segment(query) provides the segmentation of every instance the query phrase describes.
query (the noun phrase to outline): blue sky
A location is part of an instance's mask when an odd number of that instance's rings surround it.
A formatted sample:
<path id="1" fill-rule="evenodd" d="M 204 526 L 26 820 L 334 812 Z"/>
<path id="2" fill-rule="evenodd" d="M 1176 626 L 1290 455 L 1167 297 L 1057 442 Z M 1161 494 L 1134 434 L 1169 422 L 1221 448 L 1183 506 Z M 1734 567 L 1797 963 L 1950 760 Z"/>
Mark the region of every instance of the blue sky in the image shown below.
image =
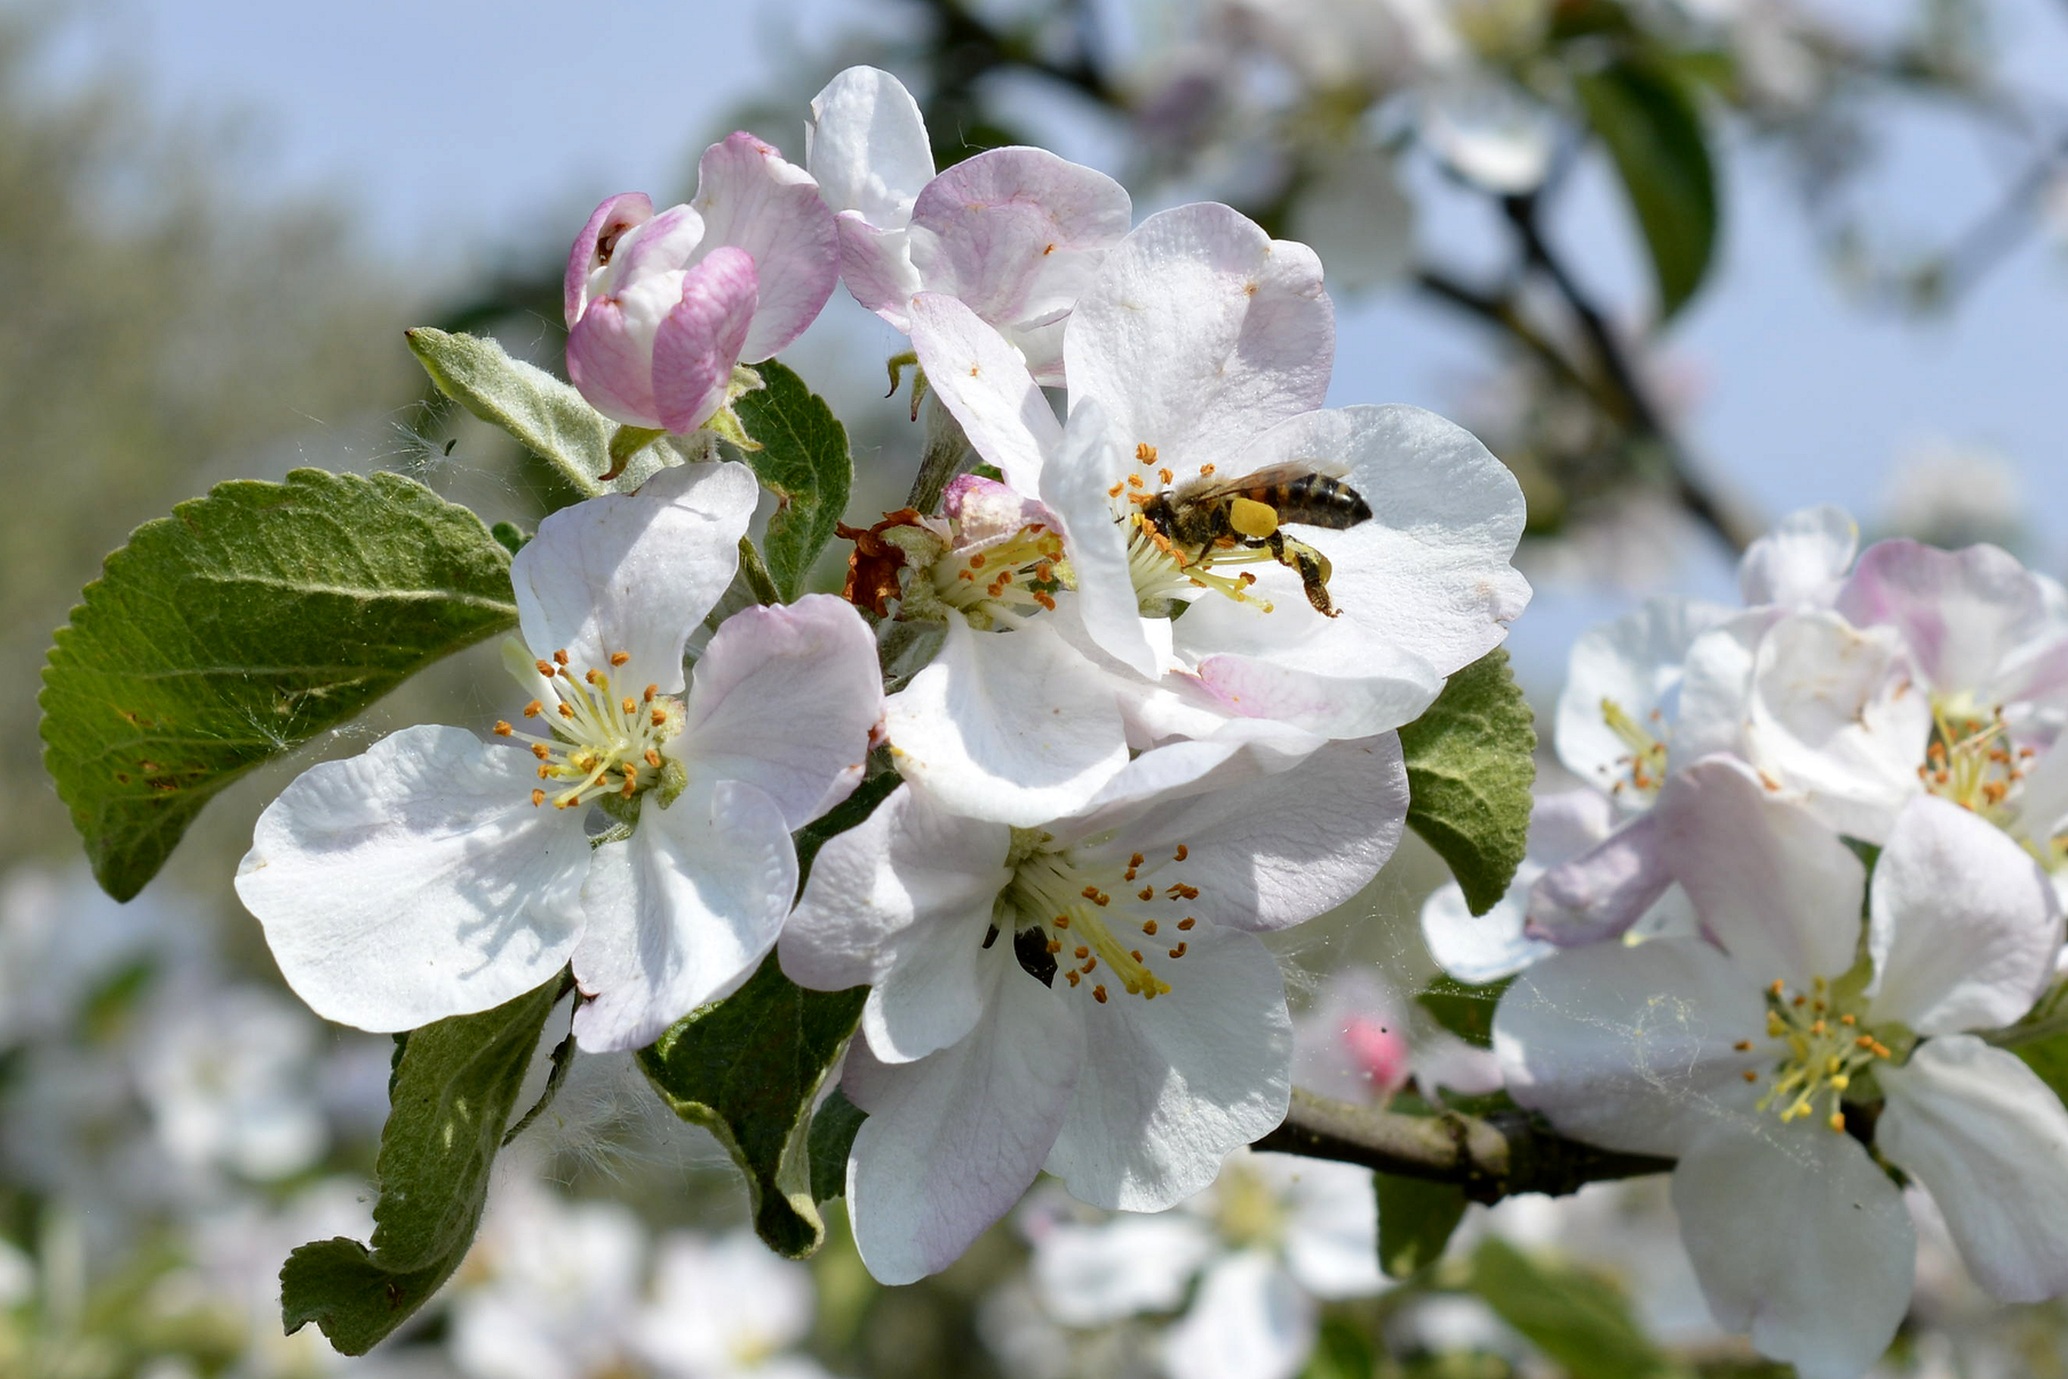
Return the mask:
<path id="1" fill-rule="evenodd" d="M 784 46 L 827 47 L 842 21 L 896 22 L 890 0 L 806 0 L 792 5 L 646 0 L 584 7 L 527 0 L 361 0 L 349 6 L 282 5 L 276 0 L 88 0 L 71 51 L 113 56 L 141 74 L 154 102 L 168 111 L 245 117 L 251 175 L 264 189 L 328 188 L 353 205 L 378 249 L 440 276 L 525 253 L 557 252 L 590 207 L 611 191 L 685 188 L 696 149 L 729 107 L 763 89 Z M 2047 563 L 2068 545 L 2068 505 L 2060 501 L 2068 417 L 2068 255 L 2037 236 L 1948 317 L 1915 322 L 1849 301 L 1819 261 L 1789 191 L 1769 158 L 1733 157 L 1721 269 L 1670 338 L 1675 371 L 1697 382 L 1687 433 L 1713 475 L 1767 513 L 1832 500 L 1872 518 L 1891 465 L 1918 444 L 1975 444 L 2002 454 L 2020 473 Z M 1344 303 L 1335 401 L 1406 401 L 1455 412 L 1461 385 L 1491 358 L 1473 327 L 1403 293 Z M 1893 242 L 1928 245 L 1981 211 L 2004 172 L 2002 156 L 1952 119 L 1892 110 L 1874 129 L 1892 151 L 1870 201 Z M 1644 280 L 1618 193 L 1599 168 L 1584 169 L 1564 198 L 1554 232 L 1569 246 L 1586 246 L 1585 263 L 1602 299 L 1642 306 Z M 2068 19 L 2039 0 L 2014 0 L 2008 30 L 2013 74 L 2068 90 Z M 1536 662 L 1581 622 L 1628 599 L 1625 593 L 1547 589 L 1519 649 Z M 1482 251 L 1489 232 L 1465 213 L 1438 209 L 1421 226 L 1425 242 Z M 1726 579 L 1721 561 L 1696 559 L 1679 582 L 1717 592 Z"/>

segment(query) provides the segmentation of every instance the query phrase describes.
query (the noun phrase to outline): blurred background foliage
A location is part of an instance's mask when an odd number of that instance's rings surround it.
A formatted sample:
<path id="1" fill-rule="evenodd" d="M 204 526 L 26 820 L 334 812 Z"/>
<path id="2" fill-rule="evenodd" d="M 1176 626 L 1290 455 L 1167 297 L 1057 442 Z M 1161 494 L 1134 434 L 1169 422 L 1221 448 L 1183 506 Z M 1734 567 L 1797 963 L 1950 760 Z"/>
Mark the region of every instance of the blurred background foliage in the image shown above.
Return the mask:
<path id="1" fill-rule="evenodd" d="M 330 1233 L 362 1234 L 388 1041 L 319 1026 L 286 996 L 226 884 L 258 808 L 291 772 L 267 771 L 214 804 L 171 871 L 127 909 L 96 895 L 39 765 L 31 705 L 50 630 L 128 530 L 228 476 L 274 478 L 298 464 L 411 472 L 495 519 L 529 524 L 560 500 L 542 468 L 431 392 L 401 346 L 400 329 L 423 321 L 493 335 L 548 368 L 561 357 L 558 252 L 518 253 L 435 291 L 355 234 L 353 206 L 254 195 L 233 123 L 156 111 L 118 63 L 54 84 L 46 60 L 64 8 L 0 8 L 0 692 L 16 708 L 0 737 L 0 1196 L 0 1374 L 95 1379 L 325 1374 L 617 1377 L 769 1372 L 803 1352 L 839 1375 L 1150 1374 L 1171 1308 L 1090 1328 L 1060 1326 L 1026 1277 L 1039 1214 L 1002 1226 L 942 1276 L 906 1290 L 876 1288 L 842 1238 L 762 1291 L 802 1290 L 804 1314 L 740 1333 L 718 1361 L 662 1363 L 653 1329 L 684 1322 L 652 1260 L 671 1242 L 710 1242 L 744 1221 L 744 1194 L 709 1138 L 671 1121 L 623 1061 L 586 1060 L 509 1165 L 478 1254 L 427 1320 L 366 1361 L 341 1362 L 313 1334 L 279 1337 L 273 1273 L 288 1247 Z M 777 34 L 776 81 L 752 103 L 684 140 L 746 126 L 797 155 L 801 110 L 831 72 L 858 60 L 894 69 L 920 94 L 940 165 L 1007 142 L 1041 143 L 1107 167 L 1149 208 L 1212 196 L 1322 250 L 1338 300 L 1405 293 L 1472 326 L 1484 359 L 1454 408 L 1516 472 L 1530 498 L 1532 574 L 1643 584 L 1695 543 L 1727 556 L 1768 519 L 1684 435 L 1689 388 L 1669 345 L 1677 312 L 1711 286 L 1740 168 L 1755 157 L 1786 167 L 1803 235 L 1866 313 L 1955 314 L 1989 272 L 2068 206 L 2068 99 L 2006 83 L 1986 0 L 1824 5 L 1798 0 L 1211 0 L 1163 4 L 860 0 L 837 31 Z M 1524 1204 L 1482 1213 L 1444 1263 L 1381 1295 L 1322 1305 L 1308 1377 L 1776 1374 L 1687 1312 L 1663 1199 L 1641 1187 L 1589 1189 L 1565 1216 Z M 1404 1000 L 1433 977 L 1412 919 L 1442 869 L 1412 843 L 1363 898 L 1290 938 L 1282 954 L 1303 997 L 1345 970 L 1377 975 L 1398 1023 L 1431 1034 Z M 2064 1374 L 2061 1308 L 1987 1308 L 1939 1245 L 1888 1373 Z M 1859 192 L 1885 147 L 1878 119 L 1894 100 L 1973 126 L 1995 151 L 1996 187 L 1938 239 L 1888 224 Z M 851 522 L 899 502 L 919 441 L 875 369 L 882 336 L 841 297 L 788 358 L 848 421 L 861 470 Z M 1880 525 L 1948 543 L 2029 538 L 2015 483 L 1989 455 L 1945 446 L 1915 455 L 1890 494 Z M 428 672 L 344 736 L 352 743 L 411 720 L 489 712 L 492 650 Z M 1586 167 L 1612 175 L 1644 266 L 1637 278 L 1598 271 L 1608 247 L 1558 232 L 1556 208 Z M 1201 1209 L 1230 1251 L 1253 1246 L 1223 1204 Z"/>

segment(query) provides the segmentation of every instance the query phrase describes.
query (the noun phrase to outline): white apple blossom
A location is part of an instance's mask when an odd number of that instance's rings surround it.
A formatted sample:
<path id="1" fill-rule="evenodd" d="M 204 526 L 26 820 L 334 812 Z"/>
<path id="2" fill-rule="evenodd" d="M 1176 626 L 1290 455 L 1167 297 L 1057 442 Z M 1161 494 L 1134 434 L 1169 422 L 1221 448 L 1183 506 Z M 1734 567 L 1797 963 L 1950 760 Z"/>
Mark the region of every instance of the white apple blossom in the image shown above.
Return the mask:
<path id="1" fill-rule="evenodd" d="M 531 696 L 518 726 L 501 721 L 489 742 L 457 727 L 414 726 L 383 739 L 361 756 L 311 767 L 262 814 L 236 883 L 290 985 L 319 1015 L 366 1029 L 399 1030 L 497 1005 L 543 983 L 569 963 L 587 1000 L 574 1017 L 577 1039 L 589 1050 L 638 1047 L 695 1006 L 734 990 L 773 945 L 795 888 L 794 831 L 845 797 L 858 781 L 881 707 L 873 640 L 854 609 L 827 595 L 738 613 L 717 630 L 685 685 L 684 642 L 729 583 L 758 488 L 744 466 L 704 464 L 663 471 L 640 494 L 598 497 L 548 516 L 511 566 L 524 642 L 504 658 Z M 593 845 L 588 824 L 592 802 L 637 819 L 626 839 Z"/>
<path id="2" fill-rule="evenodd" d="M 1388 1285 L 1377 1264 L 1378 1213 L 1370 1171 L 1352 1165 L 1243 1150 L 1230 1155 L 1213 1185 L 1165 1214 L 1092 1219 L 1059 1196 L 1031 1199 L 1018 1219 L 1033 1248 L 1031 1271 L 1038 1297 L 1058 1322 L 1077 1327 L 1100 1326 L 1134 1314 L 1175 1312 L 1191 1298 L 1163 1337 L 1162 1367 L 1174 1379 L 1290 1379 L 1308 1359 L 1318 1333 L 1320 1301 L 1372 1296 Z"/>
<path id="3" fill-rule="evenodd" d="M 1083 1201 L 1118 1210 L 1161 1210 L 1207 1185 L 1227 1152 L 1276 1126 L 1289 1104 L 1290 1025 L 1279 966 L 1255 935 L 1301 922 L 1356 894 L 1393 850 L 1405 819 L 1405 771 L 1393 736 L 1299 748 L 1289 763 L 1281 736 L 1259 731 L 1247 741 L 1184 742 L 1145 753 L 1122 770 L 1085 811 L 1026 830 L 955 815 L 909 784 L 890 795 L 863 824 L 826 842 L 778 948 L 785 973 L 809 988 L 871 987 L 841 1086 L 868 1115 L 848 1160 L 847 1203 L 861 1258 L 881 1281 L 906 1282 L 945 1267 L 1046 1168 Z"/>
<path id="4" fill-rule="evenodd" d="M 921 291 L 954 297 L 1005 336 L 1041 383 L 1063 383 L 1063 329 L 1073 307 L 1108 251 L 1128 231 L 1132 209 L 1128 192 L 1114 179 L 1039 148 L 1011 147 L 982 151 L 935 176 L 932 150 L 918 105 L 896 76 L 859 65 L 839 73 L 812 101 L 806 161 L 838 223 L 843 279 L 857 300 L 902 332 L 911 333 L 910 300 Z"/>
<path id="5" fill-rule="evenodd" d="M 941 518 L 895 514 L 871 530 L 886 552 L 876 558 L 895 566 L 897 614 L 904 621 L 941 623 L 945 635 L 936 656 L 885 702 L 885 727 L 899 771 L 957 813 L 1026 827 L 1079 808 L 1126 763 L 1128 744 L 1114 675 L 1077 649 L 1083 639 L 1073 592 L 1068 589 L 1062 537 L 1052 513 L 1002 484 L 964 474 L 945 489 Z"/>
<path id="6" fill-rule="evenodd" d="M 658 1240 L 649 1297 L 631 1323 L 632 1349 L 661 1379 L 822 1379 L 826 1370 L 793 1350 L 812 1330 L 815 1298 L 808 1269 L 799 1263 L 775 1256 L 750 1233 L 738 1232 L 714 1239 L 676 1230 Z"/>
<path id="7" fill-rule="evenodd" d="M 1153 215 L 1116 246 L 1076 308 L 1063 347 L 1072 384 L 1068 422 L 1059 424 L 1015 348 L 957 299 L 926 292 L 912 299 L 913 343 L 931 384 L 979 451 L 1018 493 L 1038 498 L 1060 523 L 1086 637 L 1100 655 L 1158 686 L 1129 709 L 1143 740 L 1204 733 L 1226 716 L 1269 717 L 1326 737 L 1362 738 L 1409 722 L 1431 703 L 1447 675 L 1496 646 L 1528 599 L 1528 586 L 1508 563 L 1522 529 L 1523 501 L 1513 476 L 1463 429 L 1408 406 L 1321 410 L 1333 361 L 1334 317 L 1311 249 L 1271 237 L 1228 206 L 1199 203 Z M 1306 581 L 1262 547 L 1277 519 L 1250 512 L 1244 522 L 1255 539 L 1188 549 L 1143 515 L 1158 494 L 1287 468 L 1342 473 L 1371 516 L 1340 530 L 1299 526 L 1320 579 Z"/>
<path id="8" fill-rule="evenodd" d="M 152 1113 L 159 1144 L 175 1162 L 191 1170 L 228 1170 L 251 1180 L 283 1179 L 312 1167 L 329 1147 L 330 1134 L 316 1092 L 319 1028 L 302 1008 L 267 986 L 238 985 L 209 990 L 175 989 L 160 1001 L 138 1046 L 138 1091 Z"/>
<path id="9" fill-rule="evenodd" d="M 1495 1040 L 1511 1093 L 1569 1135 L 1614 1149 L 1675 1157 L 1673 1196 L 1687 1246 L 1715 1317 L 1813 1379 L 1861 1374 L 1887 1344 L 1909 1300 L 1915 1237 L 1899 1191 L 1850 1129 L 1872 1125 L 1873 1150 L 1931 1192 L 1977 1279 L 2000 1299 L 2029 1300 L 2068 1292 L 2068 1109 L 2023 1061 L 1973 1035 L 2019 1020 L 2052 978 L 2062 935 L 2062 912 L 2040 869 L 2002 832 L 1947 801 L 1921 796 L 1900 813 L 1872 875 L 1838 836 L 1739 762 L 1721 756 L 1695 764 L 1668 784 L 1656 809 L 1672 871 L 1699 913 L 1703 936 L 1579 947 L 1525 970 L 1496 1011 Z"/>

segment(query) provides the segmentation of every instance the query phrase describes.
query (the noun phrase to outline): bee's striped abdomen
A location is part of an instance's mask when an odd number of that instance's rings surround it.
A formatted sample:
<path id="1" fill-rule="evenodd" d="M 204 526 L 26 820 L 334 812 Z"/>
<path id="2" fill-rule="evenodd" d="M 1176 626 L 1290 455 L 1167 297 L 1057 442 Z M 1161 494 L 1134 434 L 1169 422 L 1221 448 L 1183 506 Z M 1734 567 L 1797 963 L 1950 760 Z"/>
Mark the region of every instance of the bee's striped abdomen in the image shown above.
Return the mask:
<path id="1" fill-rule="evenodd" d="M 1275 509 L 1281 522 L 1338 530 L 1349 528 L 1371 518 L 1370 505 L 1352 488 L 1338 479 L 1318 474 L 1307 474 L 1280 484 L 1261 486 L 1245 492 L 1243 496 Z"/>

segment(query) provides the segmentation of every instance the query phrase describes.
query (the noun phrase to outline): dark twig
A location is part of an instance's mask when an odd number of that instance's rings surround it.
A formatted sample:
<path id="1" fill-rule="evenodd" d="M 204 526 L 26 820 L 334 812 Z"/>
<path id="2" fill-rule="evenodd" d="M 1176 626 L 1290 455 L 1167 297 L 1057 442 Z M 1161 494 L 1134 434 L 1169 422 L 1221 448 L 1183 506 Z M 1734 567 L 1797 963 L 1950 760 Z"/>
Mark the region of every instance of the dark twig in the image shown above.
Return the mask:
<path id="1" fill-rule="evenodd" d="M 1503 1111 L 1482 1118 L 1447 1112 L 1432 1116 L 1416 1116 L 1337 1101 L 1295 1088 L 1286 1122 L 1256 1142 L 1254 1148 L 1345 1162 L 1396 1175 L 1455 1184 L 1472 1200 L 1488 1203 L 1521 1193 L 1568 1194 L 1589 1182 L 1621 1179 L 1668 1171 L 1670 1160 L 1607 1151 L 1563 1138 L 1525 1111 Z"/>

